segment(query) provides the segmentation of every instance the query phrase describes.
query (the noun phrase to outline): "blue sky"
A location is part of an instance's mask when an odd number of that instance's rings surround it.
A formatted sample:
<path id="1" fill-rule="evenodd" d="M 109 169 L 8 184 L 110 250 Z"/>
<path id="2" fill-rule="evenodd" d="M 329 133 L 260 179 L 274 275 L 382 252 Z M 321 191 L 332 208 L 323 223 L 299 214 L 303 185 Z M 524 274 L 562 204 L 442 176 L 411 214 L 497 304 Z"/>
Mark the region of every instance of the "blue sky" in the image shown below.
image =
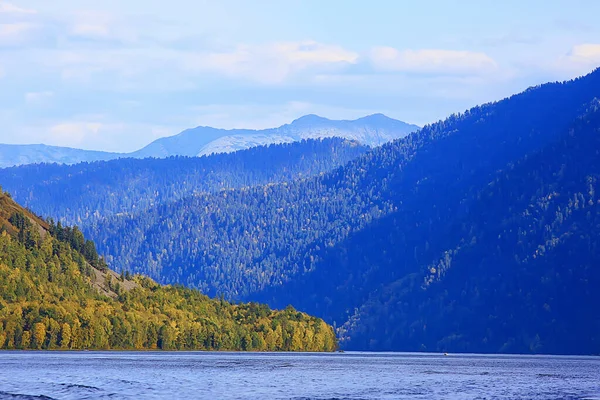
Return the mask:
<path id="1" fill-rule="evenodd" d="M 454 1 L 255 0 L 251 1 L 161 0 L 0 0 L 0 143 L 38 143 L 114 151 L 132 151 L 156 139 L 198 125 L 232 128 L 261 128 L 278 126 L 310 112 L 331 118 L 354 118 L 377 112 L 412 123 L 426 124 L 481 103 L 498 99 L 540 83 L 577 77 L 600 65 L 600 0 Z"/>

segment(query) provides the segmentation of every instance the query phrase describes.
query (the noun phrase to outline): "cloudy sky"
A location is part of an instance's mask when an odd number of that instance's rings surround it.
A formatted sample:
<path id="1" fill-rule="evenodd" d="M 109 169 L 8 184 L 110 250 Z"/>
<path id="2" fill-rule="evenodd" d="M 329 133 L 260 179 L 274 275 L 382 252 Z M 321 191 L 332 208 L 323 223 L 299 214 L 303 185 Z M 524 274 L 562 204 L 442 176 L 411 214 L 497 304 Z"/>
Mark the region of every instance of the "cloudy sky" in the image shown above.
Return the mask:
<path id="1" fill-rule="evenodd" d="M 453 0 L 369 0 L 125 0 L 0 0 L 0 143 L 38 143 L 114 151 L 132 151 L 156 139 L 200 124 L 225 128 L 263 128 L 281 125 L 310 112 L 331 118 L 350 119 L 377 112 L 412 123 L 425 124 L 480 103 L 495 100 L 543 82 L 568 79 L 586 73 L 600 65 L 600 1 L 594 0 Z"/>

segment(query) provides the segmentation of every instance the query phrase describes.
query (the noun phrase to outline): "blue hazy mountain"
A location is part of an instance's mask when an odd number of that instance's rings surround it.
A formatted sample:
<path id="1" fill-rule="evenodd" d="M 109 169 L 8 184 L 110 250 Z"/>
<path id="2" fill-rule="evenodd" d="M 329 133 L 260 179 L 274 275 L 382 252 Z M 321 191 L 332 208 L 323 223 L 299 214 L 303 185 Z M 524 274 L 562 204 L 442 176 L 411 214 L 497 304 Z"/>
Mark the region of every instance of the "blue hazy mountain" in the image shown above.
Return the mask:
<path id="1" fill-rule="evenodd" d="M 154 157 L 165 157 L 173 155 L 198 156 L 216 153 L 227 153 L 264 145 L 295 142 L 305 139 L 319 139 L 333 137 L 339 137 L 356 141 L 364 145 L 375 147 L 404 136 L 416 130 L 420 127 L 390 118 L 382 114 L 375 114 L 355 120 L 332 120 L 314 115 L 307 115 L 295 120 L 291 123 L 277 128 L 258 130 L 239 129 L 227 130 L 208 127 L 199 127 L 187 130 L 175 136 L 159 139 L 142 149 L 131 154 L 135 158 Z"/>
<path id="2" fill-rule="evenodd" d="M 0 144 L 0 168 L 27 164 L 46 163 L 74 164 L 85 161 L 90 162 L 95 161 L 116 159 L 125 156 L 121 154 L 105 152 L 84 150 L 65 147 L 49 146 L 41 144 L 23 145 L 18 145 Z"/>
<path id="3" fill-rule="evenodd" d="M 298 142 L 256 147 L 238 152 L 199 157 L 178 157 L 137 159 L 131 158 L 71 165 L 55 164 L 33 164 L 0 169 L 0 186 L 29 208 L 42 215 L 47 215 L 55 218 L 64 224 L 86 224 L 116 214 L 140 212 L 157 204 L 173 202 L 198 193 L 212 193 L 227 189 L 240 188 L 308 178 L 333 170 L 366 153 L 370 148 L 357 142 L 339 138 L 328 138 L 316 140 L 303 140 Z"/>
<path id="4" fill-rule="evenodd" d="M 80 162 L 105 161 L 121 158 L 164 158 L 172 156 L 199 156 L 217 153 L 228 153 L 265 145 L 296 142 L 306 139 L 318 139 L 336 137 L 352 140 L 371 147 L 378 146 L 416 131 L 420 127 L 390 118 L 382 114 L 375 114 L 355 120 L 332 120 L 314 115 L 307 115 L 281 127 L 261 130 L 236 129 L 228 130 L 209 127 L 200 127 L 186 130 L 177 135 L 158 139 L 140 150 L 130 153 L 112 153 L 42 145 L 0 145 L 0 168 L 37 163 L 75 164 Z"/>

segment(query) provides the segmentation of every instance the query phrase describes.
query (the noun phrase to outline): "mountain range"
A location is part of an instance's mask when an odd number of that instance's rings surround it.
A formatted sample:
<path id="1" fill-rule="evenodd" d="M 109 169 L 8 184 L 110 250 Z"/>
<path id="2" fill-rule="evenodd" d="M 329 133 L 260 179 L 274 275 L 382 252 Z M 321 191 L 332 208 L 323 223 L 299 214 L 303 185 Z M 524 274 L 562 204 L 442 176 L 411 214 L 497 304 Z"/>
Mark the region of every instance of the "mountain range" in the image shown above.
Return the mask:
<path id="1" fill-rule="evenodd" d="M 95 241 L 109 265 L 121 271 L 144 273 L 165 284 L 181 284 L 236 301 L 260 301 L 280 310 L 291 304 L 336 326 L 343 348 L 357 350 L 431 351 L 499 353 L 600 354 L 600 291 L 600 199 L 600 68 L 581 78 L 537 86 L 503 100 L 475 107 L 370 150 L 353 141 L 311 140 L 201 158 L 201 164 L 186 164 L 184 159 L 151 160 L 157 165 L 126 166 L 127 159 L 79 166 L 27 166 L 0 170 L 0 181 L 15 198 L 36 212 L 47 211 L 56 220 L 82 221 L 82 230 Z M 185 185 L 199 170 L 212 183 Z M 277 171 L 253 163 L 255 159 L 278 160 Z M 102 180 L 118 182 L 113 187 L 101 184 Z M 87 214 L 102 209 L 94 219 Z M 132 210 L 132 198 L 141 206 Z M 141 195 L 128 197 L 128 190 Z"/>
<path id="2" fill-rule="evenodd" d="M 336 121 L 313 115 L 307 115 L 281 127 L 261 130 L 236 129 L 228 130 L 202 126 L 184 131 L 177 135 L 158 139 L 140 150 L 130 153 L 112 153 L 43 145 L 10 145 L 0 144 L 0 168 L 37 163 L 75 164 L 82 162 L 105 161 L 121 158 L 165 158 L 173 156 L 187 156 L 191 157 L 222 153 L 228 153 L 259 146 L 300 141 L 304 139 L 317 139 L 337 137 L 356 141 L 364 145 L 374 147 L 404 136 L 420 127 L 389 118 L 382 114 L 375 114 L 351 121 L 345 120 Z"/>
<path id="3" fill-rule="evenodd" d="M 370 148 L 353 141 L 337 138 L 328 138 L 252 148 L 234 153 L 219 154 L 208 157 L 172 157 L 165 159 L 125 159 L 69 165 L 60 164 L 36 164 L 0 169 L 0 184 L 17 199 L 40 214 L 55 217 L 61 224 L 88 226 L 97 221 L 116 215 L 134 215 L 159 204 L 171 203 L 190 196 L 205 193 L 216 193 L 226 189 L 243 188 L 309 178 L 333 170 L 366 153 Z"/>
<path id="4" fill-rule="evenodd" d="M 40 144 L 22 145 L 0 144 L 0 168 L 31 164 L 42 163 L 74 164 L 82 162 L 89 162 L 116 159 L 125 156 L 121 154 L 98 151 L 83 150 L 65 147 L 51 146 Z"/>

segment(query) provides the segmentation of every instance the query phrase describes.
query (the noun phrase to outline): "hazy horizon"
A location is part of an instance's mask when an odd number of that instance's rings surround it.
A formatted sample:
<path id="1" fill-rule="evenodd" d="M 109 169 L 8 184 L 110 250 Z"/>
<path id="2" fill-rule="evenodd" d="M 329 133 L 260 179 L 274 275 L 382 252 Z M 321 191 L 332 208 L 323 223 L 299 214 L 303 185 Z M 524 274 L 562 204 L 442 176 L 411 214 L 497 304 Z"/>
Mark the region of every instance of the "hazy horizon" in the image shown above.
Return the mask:
<path id="1" fill-rule="evenodd" d="M 175 0 L 167 4 L 156 0 L 120 2 L 113 0 L 103 2 L 58 0 L 0 1 L 0 86 L 4 94 L 1 98 L 0 113 L 3 123 L 0 142 L 9 144 L 36 143 L 96 150 L 130 152 L 158 139 L 197 126 L 260 129 L 279 126 L 310 113 L 333 119 L 352 119 L 376 113 L 421 126 L 482 103 L 497 100 L 546 81 L 565 80 L 588 73 L 600 64 L 600 28 L 595 22 L 600 3 L 589 0 L 571 2 L 569 8 L 562 2 L 517 2 L 513 0 L 501 3 L 462 2 L 460 7 L 438 0 L 409 4 L 382 0 L 367 6 L 359 2 L 275 1 L 266 0 L 250 3 L 233 0 L 220 2 Z"/>

